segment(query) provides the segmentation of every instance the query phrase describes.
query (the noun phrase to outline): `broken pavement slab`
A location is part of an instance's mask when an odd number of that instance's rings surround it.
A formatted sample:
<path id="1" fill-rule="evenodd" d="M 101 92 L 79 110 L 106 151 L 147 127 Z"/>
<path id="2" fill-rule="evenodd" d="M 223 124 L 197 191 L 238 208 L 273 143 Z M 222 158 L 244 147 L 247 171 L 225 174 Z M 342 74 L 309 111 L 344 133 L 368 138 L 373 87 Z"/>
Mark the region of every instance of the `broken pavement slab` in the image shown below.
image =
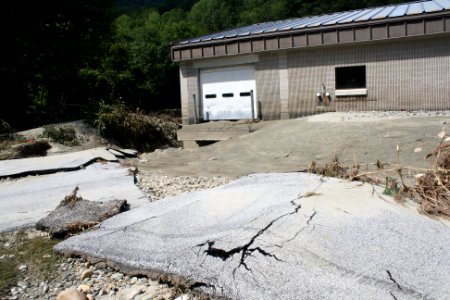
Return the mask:
<path id="1" fill-rule="evenodd" d="M 77 195 L 78 187 L 76 187 L 72 193 L 64 198 L 55 210 L 45 217 L 39 220 L 36 225 L 36 229 L 48 232 L 52 238 L 64 238 L 68 235 L 77 233 L 90 228 L 115 215 L 128 210 L 128 205 L 126 200 L 113 200 L 105 202 L 90 201 Z"/>
<path id="2" fill-rule="evenodd" d="M 134 183 L 134 178 L 130 173 L 128 169 L 124 168 L 118 163 L 93 163 L 85 168 L 76 171 L 36 176 L 30 176 L 17 179 L 0 181 L 0 232 L 11 230 L 23 227 L 34 227 L 37 221 L 45 216 L 56 208 L 64 197 L 70 194 L 77 185 L 79 188 L 79 195 L 86 199 L 93 201 L 110 201 L 116 199 L 126 199 L 132 210 L 148 202 L 148 198 L 145 195 Z"/>
<path id="3" fill-rule="evenodd" d="M 80 169 L 93 162 L 99 159 L 106 161 L 117 161 L 117 158 L 103 147 L 74 152 L 49 156 L 7 160 L 0 161 L 0 178 L 11 177 L 21 177 L 29 175 L 48 174 L 64 171 L 71 171 Z"/>
<path id="4" fill-rule="evenodd" d="M 116 151 L 118 151 L 129 157 L 136 157 L 138 153 L 138 151 L 133 149 L 116 149 Z"/>
<path id="5" fill-rule="evenodd" d="M 98 229 L 71 238 L 54 247 L 58 252 L 86 256 L 94 260 L 110 261 L 123 270 L 132 270 L 155 275 L 162 274 L 174 281 L 183 279 L 204 292 L 235 299 L 445 299 L 450 293 L 450 226 L 419 214 L 414 207 L 402 206 L 383 196 L 379 187 L 302 173 L 248 175 L 227 185 L 208 190 L 181 195 L 154 202 L 106 220 Z"/>
<path id="6" fill-rule="evenodd" d="M 110 148 L 107 150 L 112 154 L 118 158 L 125 158 L 125 155 L 122 153 L 114 149 Z"/>

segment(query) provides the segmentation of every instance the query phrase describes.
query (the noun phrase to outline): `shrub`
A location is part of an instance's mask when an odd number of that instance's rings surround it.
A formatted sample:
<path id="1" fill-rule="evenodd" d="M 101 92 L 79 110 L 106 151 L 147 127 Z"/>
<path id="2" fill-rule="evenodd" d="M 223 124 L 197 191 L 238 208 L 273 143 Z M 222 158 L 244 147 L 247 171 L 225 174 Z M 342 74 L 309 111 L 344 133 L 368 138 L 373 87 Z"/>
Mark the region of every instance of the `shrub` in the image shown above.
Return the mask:
<path id="1" fill-rule="evenodd" d="M 5 121 L 2 119 L 0 119 L 0 135 L 6 134 L 10 134 L 14 131 L 13 130 L 9 124 Z"/>
<path id="2" fill-rule="evenodd" d="M 120 146 L 128 148 L 133 148 L 139 151 L 152 151 L 158 148 L 169 147 L 179 147 L 179 143 L 177 140 L 176 132 L 179 127 L 177 123 L 170 121 L 171 117 L 164 117 L 145 113 L 138 110 L 134 113 L 126 107 L 124 103 L 118 103 L 111 105 L 101 104 L 95 123 L 101 135 L 112 140 Z"/>
<path id="3" fill-rule="evenodd" d="M 13 158 L 24 158 L 28 157 L 45 156 L 47 155 L 47 150 L 51 148 L 51 147 L 47 141 L 31 141 L 31 142 L 19 145 L 16 150 L 16 153 Z"/>
<path id="4" fill-rule="evenodd" d="M 57 143 L 58 143 L 70 146 L 79 145 L 79 142 L 77 138 L 75 129 L 71 126 L 64 126 L 46 125 L 48 126 L 44 126 L 44 132 L 42 133 L 42 137 L 44 137 L 48 138 Z"/>

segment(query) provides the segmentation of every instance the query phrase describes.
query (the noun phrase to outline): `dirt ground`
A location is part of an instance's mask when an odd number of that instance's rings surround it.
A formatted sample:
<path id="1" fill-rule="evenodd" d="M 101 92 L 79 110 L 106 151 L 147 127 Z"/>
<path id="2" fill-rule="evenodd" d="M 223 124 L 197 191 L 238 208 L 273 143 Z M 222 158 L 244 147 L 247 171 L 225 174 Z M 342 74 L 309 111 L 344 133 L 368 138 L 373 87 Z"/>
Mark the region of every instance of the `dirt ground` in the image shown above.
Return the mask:
<path id="1" fill-rule="evenodd" d="M 397 144 L 400 150 L 399 155 L 402 166 L 412 166 L 418 168 L 429 168 L 433 162 L 424 158 L 440 141 L 439 133 L 443 131 L 450 132 L 450 116 L 430 114 L 400 114 L 346 113 L 327 113 L 325 114 L 289 120 L 262 122 L 262 128 L 254 132 L 229 140 L 192 150 L 179 149 L 173 148 L 142 154 L 139 159 L 127 161 L 127 164 L 136 166 L 141 170 L 160 172 L 176 176 L 186 175 L 207 176 L 220 176 L 235 178 L 253 173 L 298 171 L 307 169 L 313 160 L 319 163 L 326 163 L 336 155 L 342 163 L 350 165 L 357 163 L 361 165 L 361 171 L 370 170 L 377 161 L 397 164 Z"/>

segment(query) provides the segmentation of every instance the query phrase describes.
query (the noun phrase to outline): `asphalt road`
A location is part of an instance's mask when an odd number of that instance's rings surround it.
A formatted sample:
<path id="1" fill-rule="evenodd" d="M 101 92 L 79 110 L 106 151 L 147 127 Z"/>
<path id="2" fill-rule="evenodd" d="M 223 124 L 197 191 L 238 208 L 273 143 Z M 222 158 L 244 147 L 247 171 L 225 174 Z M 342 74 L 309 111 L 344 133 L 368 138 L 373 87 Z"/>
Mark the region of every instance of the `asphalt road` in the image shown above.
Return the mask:
<path id="1" fill-rule="evenodd" d="M 446 299 L 450 293 L 450 227 L 417 213 L 414 207 L 402 206 L 381 195 L 381 190 L 376 187 L 303 173 L 250 175 L 220 187 L 157 201 L 106 220 L 98 229 L 70 238 L 56 246 L 57 251 L 85 256 L 91 259 L 112 262 L 121 269 L 159 276 L 174 282 L 185 280 L 205 293 L 234 299 Z"/>

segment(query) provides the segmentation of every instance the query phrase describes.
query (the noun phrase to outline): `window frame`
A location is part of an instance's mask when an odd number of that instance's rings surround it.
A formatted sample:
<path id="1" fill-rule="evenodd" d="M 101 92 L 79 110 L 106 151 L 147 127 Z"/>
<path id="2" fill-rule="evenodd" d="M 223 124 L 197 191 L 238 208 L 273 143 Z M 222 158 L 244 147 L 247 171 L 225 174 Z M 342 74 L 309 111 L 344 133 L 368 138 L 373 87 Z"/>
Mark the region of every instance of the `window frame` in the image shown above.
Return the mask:
<path id="1" fill-rule="evenodd" d="M 338 97 L 365 96 L 367 96 L 367 65 L 355 65 L 353 66 L 343 66 L 335 67 L 335 96 Z M 342 81 L 346 81 L 342 78 L 346 73 L 342 74 L 345 68 L 348 76 L 348 72 L 351 72 L 351 69 L 361 69 L 357 71 L 354 70 L 359 76 L 364 75 L 364 78 L 348 78 L 347 81 L 351 81 L 352 79 L 357 83 L 354 85 L 349 87 L 342 83 Z"/>

